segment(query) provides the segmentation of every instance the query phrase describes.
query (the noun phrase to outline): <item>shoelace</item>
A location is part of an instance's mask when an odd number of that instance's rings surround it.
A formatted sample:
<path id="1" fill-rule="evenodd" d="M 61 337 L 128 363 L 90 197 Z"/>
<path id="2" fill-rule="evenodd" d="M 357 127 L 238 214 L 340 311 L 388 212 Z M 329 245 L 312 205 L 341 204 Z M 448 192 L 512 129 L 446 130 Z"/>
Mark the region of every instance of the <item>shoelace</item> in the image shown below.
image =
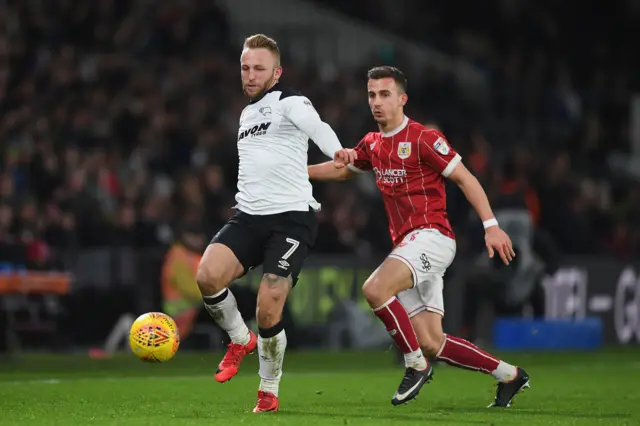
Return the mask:
<path id="1" fill-rule="evenodd" d="M 222 366 L 224 367 L 237 364 L 241 356 L 244 355 L 244 345 L 231 343 L 228 347 L 229 348 L 222 361 Z"/>
<path id="2" fill-rule="evenodd" d="M 411 384 L 411 381 L 416 372 L 417 371 L 411 368 L 407 368 L 405 371 L 405 376 L 404 376 L 401 384 L 401 388 L 407 386 Z"/>
<path id="3" fill-rule="evenodd" d="M 261 403 L 263 402 L 267 404 L 271 404 L 273 400 L 273 399 L 272 395 L 263 391 L 259 391 L 258 396 L 258 402 Z"/>

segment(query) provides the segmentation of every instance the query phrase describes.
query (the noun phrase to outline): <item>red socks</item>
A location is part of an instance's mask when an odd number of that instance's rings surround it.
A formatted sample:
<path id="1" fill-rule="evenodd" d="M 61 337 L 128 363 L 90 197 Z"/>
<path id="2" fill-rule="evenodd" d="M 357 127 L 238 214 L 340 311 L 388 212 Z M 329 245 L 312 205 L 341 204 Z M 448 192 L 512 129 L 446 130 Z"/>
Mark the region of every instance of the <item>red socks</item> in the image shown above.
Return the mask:
<path id="1" fill-rule="evenodd" d="M 393 297 L 383 305 L 375 309 L 374 312 L 379 319 L 385 324 L 387 330 L 397 345 L 405 355 L 420 350 L 419 344 L 414 330 L 405 308 L 396 297 Z"/>
<path id="2" fill-rule="evenodd" d="M 480 371 L 491 375 L 498 367 L 500 360 L 494 357 L 466 340 L 445 334 L 445 340 L 437 357 L 450 365 L 475 371 Z"/>

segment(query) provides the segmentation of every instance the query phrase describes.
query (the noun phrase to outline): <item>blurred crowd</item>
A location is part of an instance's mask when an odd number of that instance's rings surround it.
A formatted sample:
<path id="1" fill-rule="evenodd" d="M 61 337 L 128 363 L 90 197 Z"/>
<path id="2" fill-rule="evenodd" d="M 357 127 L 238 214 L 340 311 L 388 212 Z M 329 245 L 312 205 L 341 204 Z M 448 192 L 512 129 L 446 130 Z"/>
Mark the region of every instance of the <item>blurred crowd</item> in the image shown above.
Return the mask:
<path id="1" fill-rule="evenodd" d="M 233 212 L 237 166 L 236 134 L 239 115 L 246 102 L 241 92 L 238 61 L 240 47 L 223 12 L 210 0 L 140 2 L 59 0 L 0 3 L 0 247 L 0 256 L 18 252 L 6 247 L 21 246 L 30 263 L 45 264 L 54 252 L 106 246 L 167 247 L 183 227 L 198 227 L 206 236 L 214 233 Z M 434 39 L 434 46 L 471 61 L 491 77 L 490 108 L 470 109 L 451 87 L 452 76 L 436 75 L 426 70 L 423 76 L 409 76 L 410 116 L 441 128 L 494 197 L 505 191 L 523 191 L 538 226 L 548 231 L 564 254 L 608 253 L 624 258 L 640 253 L 640 184 L 612 178 L 605 159 L 610 151 L 628 149 L 628 98 L 634 85 L 632 69 L 623 62 L 610 61 L 608 35 L 599 31 L 601 59 L 595 67 L 585 66 L 580 48 L 564 52 L 540 41 L 535 28 L 517 25 L 498 27 L 483 19 L 483 28 L 496 30 L 482 35 L 476 27 L 455 26 L 456 51 Z M 352 183 L 314 185 L 316 198 L 323 203 L 317 253 L 355 253 L 364 257 L 385 252 L 390 247 L 384 210 L 371 177 L 362 177 Z M 364 92 L 366 69 L 375 63 L 337 73 L 320 73 L 315 65 L 301 67 L 289 62 L 284 50 L 284 83 L 308 95 L 325 121 L 333 126 L 345 146 L 354 146 L 365 132 L 374 130 Z M 450 212 L 459 240 L 459 251 L 476 250 L 481 229 L 457 188 L 450 188 Z M 319 150 L 310 148 L 310 162 L 326 161 Z M 582 38 L 566 40 L 568 49 L 590 43 Z M 542 21 L 559 38 L 558 22 Z M 495 39 L 514 41 L 506 46 Z M 420 30 L 439 28 L 424 24 Z"/>

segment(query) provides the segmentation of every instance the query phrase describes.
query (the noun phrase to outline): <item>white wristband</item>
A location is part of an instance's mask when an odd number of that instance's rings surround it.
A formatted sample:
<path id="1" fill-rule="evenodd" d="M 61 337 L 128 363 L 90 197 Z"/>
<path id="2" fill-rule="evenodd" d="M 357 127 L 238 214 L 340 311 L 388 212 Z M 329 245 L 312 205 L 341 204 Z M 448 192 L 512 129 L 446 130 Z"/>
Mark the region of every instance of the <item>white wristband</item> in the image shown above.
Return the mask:
<path id="1" fill-rule="evenodd" d="M 485 230 L 486 229 L 493 226 L 498 226 L 498 223 L 496 219 L 494 218 L 490 219 L 489 219 L 483 222 L 483 226 Z"/>

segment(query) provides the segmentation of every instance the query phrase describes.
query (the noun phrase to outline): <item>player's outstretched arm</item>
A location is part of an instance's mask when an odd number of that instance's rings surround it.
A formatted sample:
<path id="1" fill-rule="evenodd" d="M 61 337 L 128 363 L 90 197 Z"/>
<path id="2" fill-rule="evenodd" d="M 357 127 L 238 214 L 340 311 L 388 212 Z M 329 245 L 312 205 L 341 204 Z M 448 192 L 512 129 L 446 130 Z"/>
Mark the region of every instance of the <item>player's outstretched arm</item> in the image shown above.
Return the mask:
<path id="1" fill-rule="evenodd" d="M 309 180 L 326 181 L 343 181 L 348 179 L 355 175 L 356 173 L 348 167 L 336 167 L 336 163 L 333 161 L 308 166 Z"/>
<path id="2" fill-rule="evenodd" d="M 515 255 L 510 238 L 499 226 L 497 221 L 494 216 L 487 196 L 482 186 L 474 175 L 460 162 L 455 167 L 449 175 L 449 179 L 457 184 L 464 194 L 483 222 L 485 229 L 485 242 L 490 256 L 492 259 L 496 250 L 504 263 L 508 265 Z"/>
<path id="3" fill-rule="evenodd" d="M 307 135 L 319 148 L 324 154 L 336 161 L 340 161 L 344 165 L 349 164 L 349 159 L 338 138 L 331 126 L 323 121 L 312 105 L 308 98 L 301 96 L 293 96 L 286 99 L 283 103 L 285 116 L 299 129 Z"/>

